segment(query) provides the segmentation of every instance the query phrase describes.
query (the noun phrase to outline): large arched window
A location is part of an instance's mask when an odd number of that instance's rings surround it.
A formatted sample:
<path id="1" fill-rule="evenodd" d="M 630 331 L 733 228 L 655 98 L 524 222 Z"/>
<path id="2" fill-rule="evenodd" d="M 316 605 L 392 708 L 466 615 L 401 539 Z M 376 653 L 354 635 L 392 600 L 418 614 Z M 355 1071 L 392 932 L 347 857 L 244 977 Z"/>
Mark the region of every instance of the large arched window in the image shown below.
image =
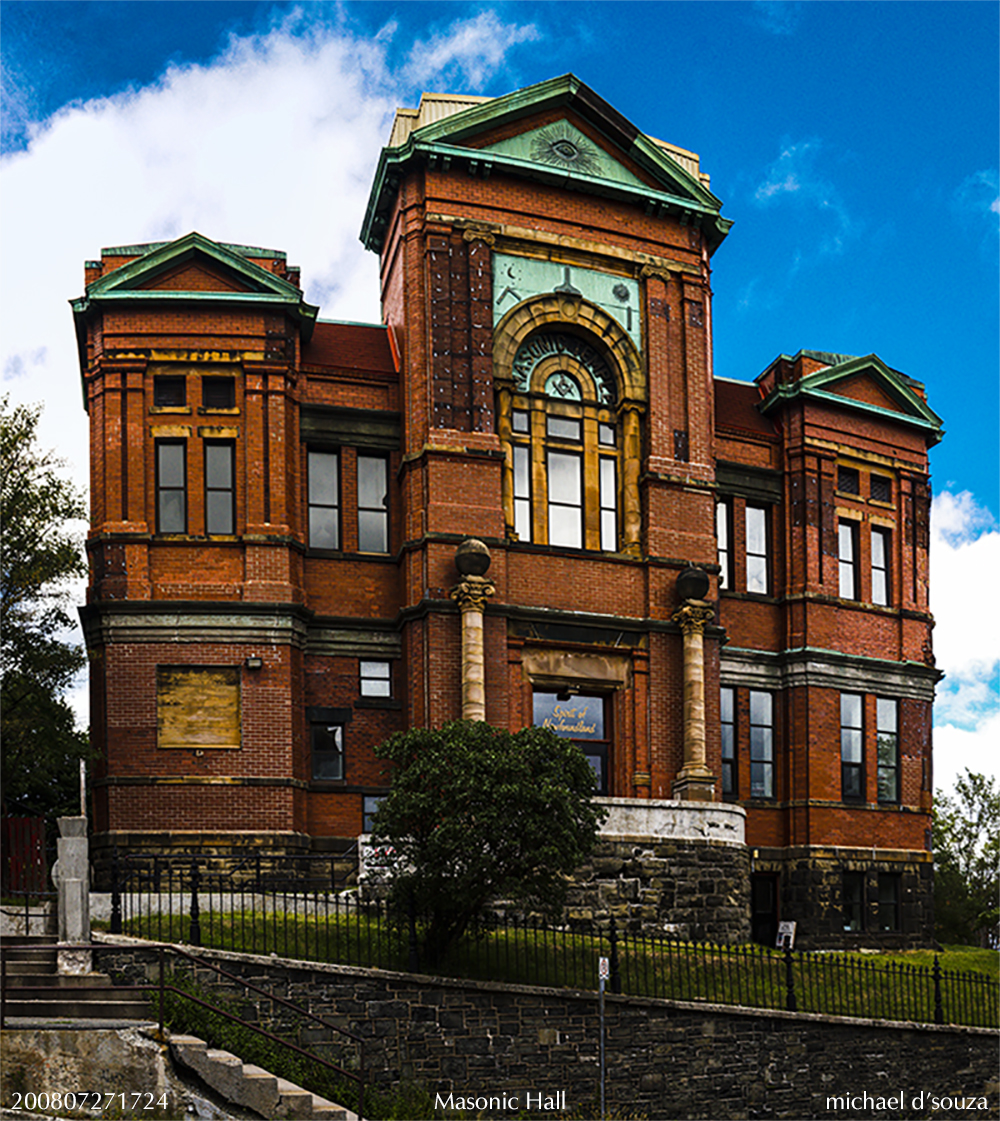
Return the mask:
<path id="1" fill-rule="evenodd" d="M 494 341 L 494 370 L 498 393 L 498 428 L 508 461 L 503 492 L 509 534 L 521 542 L 593 551 L 638 553 L 640 528 L 638 487 L 640 414 L 645 407 L 645 382 L 635 347 L 617 322 L 595 305 L 546 296 L 517 305 L 498 326 Z"/>
<path id="2" fill-rule="evenodd" d="M 599 351 L 577 337 L 555 331 L 532 337 L 519 347 L 514 362 L 515 387 L 510 408 L 510 450 L 513 472 L 513 528 L 519 540 L 562 547 L 616 552 L 620 547 L 620 451 L 615 378 Z"/>

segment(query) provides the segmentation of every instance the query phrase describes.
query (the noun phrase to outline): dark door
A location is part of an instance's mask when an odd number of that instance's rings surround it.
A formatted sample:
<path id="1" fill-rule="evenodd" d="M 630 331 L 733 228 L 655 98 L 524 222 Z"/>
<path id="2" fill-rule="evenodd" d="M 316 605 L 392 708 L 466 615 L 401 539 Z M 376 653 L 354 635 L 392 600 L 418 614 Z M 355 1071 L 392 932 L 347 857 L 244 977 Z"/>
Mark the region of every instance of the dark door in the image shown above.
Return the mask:
<path id="1" fill-rule="evenodd" d="M 776 942 L 778 927 L 778 875 L 758 873 L 751 876 L 751 935 L 754 942 L 774 947 Z"/>

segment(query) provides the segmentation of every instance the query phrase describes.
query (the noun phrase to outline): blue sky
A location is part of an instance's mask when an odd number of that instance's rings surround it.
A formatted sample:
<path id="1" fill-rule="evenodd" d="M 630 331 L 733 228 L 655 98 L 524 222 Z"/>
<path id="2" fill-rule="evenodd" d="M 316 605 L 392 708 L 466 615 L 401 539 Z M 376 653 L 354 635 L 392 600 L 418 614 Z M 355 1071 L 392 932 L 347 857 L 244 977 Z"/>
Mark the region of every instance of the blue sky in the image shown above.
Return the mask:
<path id="1" fill-rule="evenodd" d="M 698 152 L 734 227 L 713 261 L 715 368 L 717 375 L 750 380 L 778 354 L 805 348 L 879 356 L 927 385 L 930 403 L 945 420 L 947 437 L 931 455 L 935 498 L 934 567 L 937 658 L 948 674 L 936 707 L 938 784 L 962 765 L 991 770 L 1000 733 L 997 644 L 1000 550 L 998 478 L 998 4 L 959 0 L 775 3 L 710 2 L 320 3 L 75 3 L 4 0 L 0 7 L 3 72 L 2 197 L 2 388 L 16 400 L 46 402 L 43 440 L 61 447 L 75 476 L 86 481 L 86 433 L 66 300 L 82 292 L 82 263 L 108 245 L 172 238 L 195 228 L 216 239 L 285 248 L 324 317 L 377 321 L 377 271 L 357 240 L 372 170 L 397 105 L 415 105 L 422 89 L 497 94 L 571 70 L 645 132 Z"/>

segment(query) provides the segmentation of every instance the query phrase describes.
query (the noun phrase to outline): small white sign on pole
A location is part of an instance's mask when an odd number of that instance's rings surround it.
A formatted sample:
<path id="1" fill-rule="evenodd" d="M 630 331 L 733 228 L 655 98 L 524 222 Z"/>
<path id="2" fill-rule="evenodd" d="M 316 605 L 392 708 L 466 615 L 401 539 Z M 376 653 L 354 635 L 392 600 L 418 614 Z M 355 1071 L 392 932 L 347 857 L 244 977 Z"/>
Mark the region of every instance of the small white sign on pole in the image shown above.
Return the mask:
<path id="1" fill-rule="evenodd" d="M 610 962 L 608 957 L 599 957 L 599 979 L 606 980 L 610 978 Z"/>

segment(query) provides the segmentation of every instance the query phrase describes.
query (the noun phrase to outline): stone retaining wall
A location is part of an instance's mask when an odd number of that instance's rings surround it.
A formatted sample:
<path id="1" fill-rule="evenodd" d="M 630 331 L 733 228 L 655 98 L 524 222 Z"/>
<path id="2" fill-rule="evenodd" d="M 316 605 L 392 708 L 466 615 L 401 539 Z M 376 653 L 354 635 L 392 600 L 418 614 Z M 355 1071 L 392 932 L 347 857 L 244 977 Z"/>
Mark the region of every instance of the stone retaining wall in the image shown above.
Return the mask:
<path id="1" fill-rule="evenodd" d="M 997 1031 L 882 1022 L 611 996 L 606 997 L 607 1101 L 624 1116 L 724 1120 L 742 1118 L 920 1118 L 930 1116 L 994 1117 L 1000 1103 Z M 387 1086 L 409 1079 L 452 1098 L 507 1096 L 507 1106 L 470 1109 L 473 1116 L 540 1117 L 545 1113 L 526 1107 L 526 1093 L 548 1097 L 565 1090 L 568 1110 L 598 1098 L 598 994 L 455 980 L 204 951 L 204 957 L 276 994 L 299 1002 L 366 1038 L 365 1061 L 372 1081 Z M 138 981 L 155 972 L 155 951 L 116 943 L 96 952 L 102 970 Z M 266 1026 L 280 1026 L 285 1013 L 256 999 L 244 1005 Z M 931 1105 L 930 1097 L 970 1099 L 971 1109 Z M 216 984 L 216 976 L 205 970 L 198 978 L 207 986 Z"/>

